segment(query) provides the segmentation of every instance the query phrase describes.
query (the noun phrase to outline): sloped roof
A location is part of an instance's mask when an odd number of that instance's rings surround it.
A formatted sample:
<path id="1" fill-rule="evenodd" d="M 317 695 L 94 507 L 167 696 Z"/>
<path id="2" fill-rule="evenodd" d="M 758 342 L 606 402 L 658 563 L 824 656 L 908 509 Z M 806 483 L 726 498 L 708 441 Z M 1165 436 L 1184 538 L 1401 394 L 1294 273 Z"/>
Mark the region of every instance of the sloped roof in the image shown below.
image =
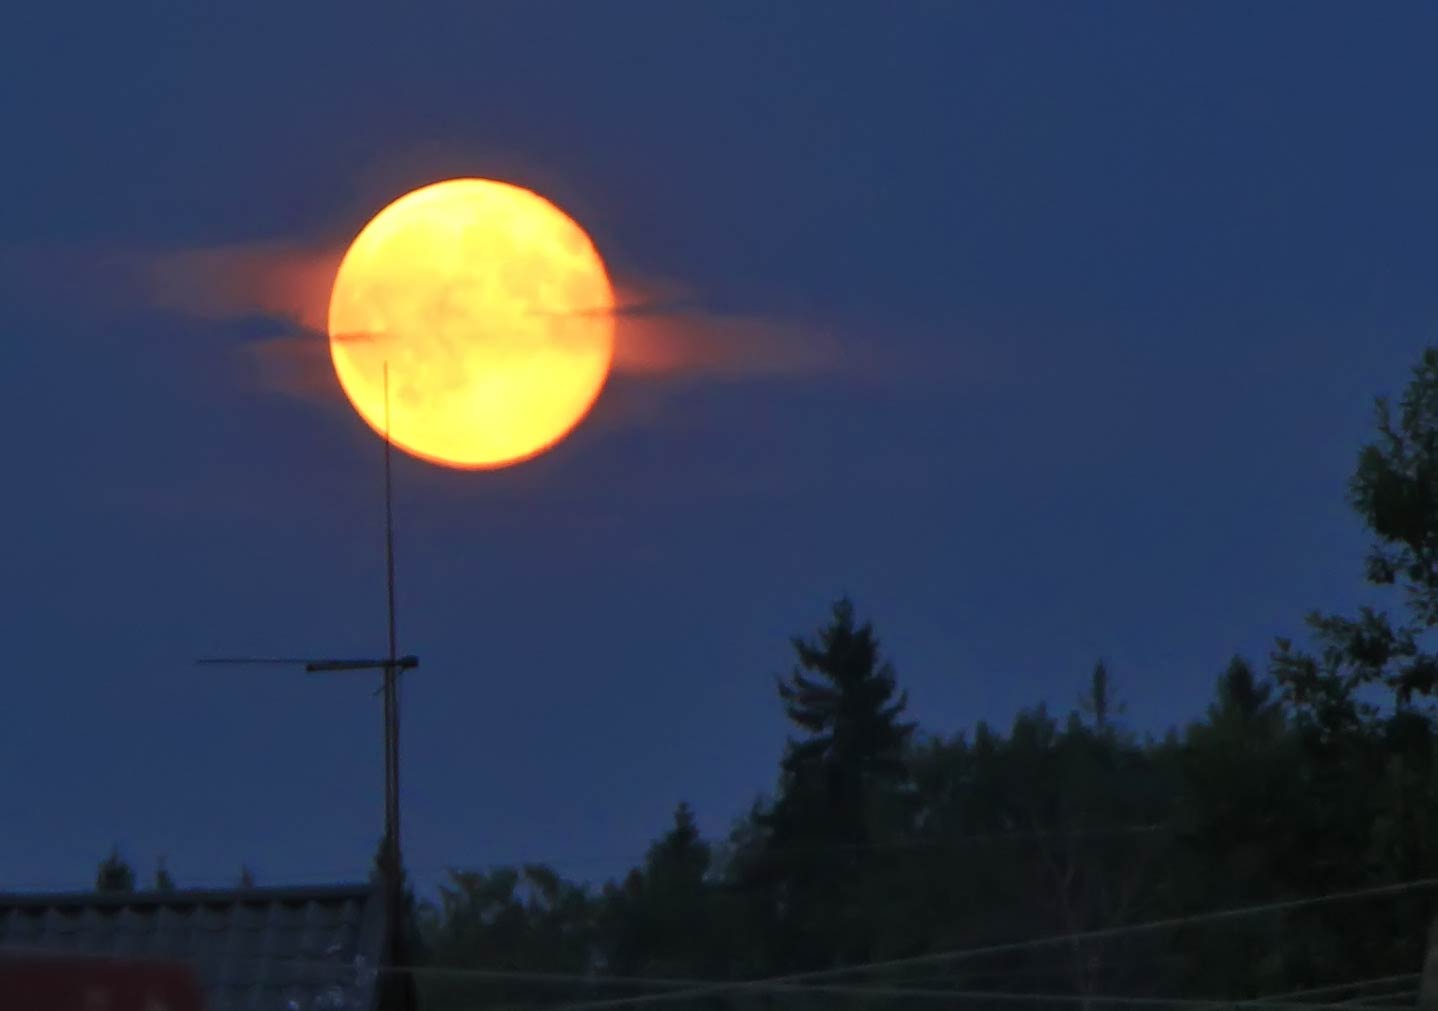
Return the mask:
<path id="1" fill-rule="evenodd" d="M 202 985 L 209 1011 L 373 1011 L 376 993 L 375 972 L 385 945 L 381 891 L 371 883 L 320 887 L 121 893 L 77 893 L 38 895 L 0 895 L 0 952 L 26 952 L 174 960 L 191 966 Z"/>

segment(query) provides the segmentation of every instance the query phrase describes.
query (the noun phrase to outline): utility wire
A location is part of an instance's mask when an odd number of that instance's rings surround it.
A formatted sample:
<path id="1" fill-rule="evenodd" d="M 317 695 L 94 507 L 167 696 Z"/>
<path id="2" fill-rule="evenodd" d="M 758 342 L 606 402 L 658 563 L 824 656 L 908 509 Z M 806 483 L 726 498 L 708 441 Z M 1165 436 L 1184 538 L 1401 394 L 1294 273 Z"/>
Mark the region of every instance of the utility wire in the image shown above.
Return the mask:
<path id="1" fill-rule="evenodd" d="M 1259 1003 L 1271 1001 L 1286 1001 L 1290 999 L 1339 993 L 1352 989 L 1418 980 L 1422 974 L 1417 972 L 1406 973 L 1290 991 L 1262 996 L 1255 999 Z"/>
<path id="2" fill-rule="evenodd" d="M 368 970 L 379 974 L 412 976 L 418 978 L 468 979 L 480 982 L 508 982 L 596 988 L 625 986 L 663 990 L 723 985 L 725 981 L 712 978 L 639 976 L 492 969 L 458 966 L 357 966 L 355 962 L 334 960 L 309 960 L 284 958 L 285 966 L 300 969 L 313 969 L 337 979 Z M 130 956 L 126 953 L 88 953 L 42 946 L 0 944 L 0 954 L 53 956 L 60 954 L 83 959 L 102 961 L 123 960 Z M 750 990 L 784 992 L 810 989 L 800 985 L 745 983 L 736 981 L 734 985 Z M 260 964 L 275 961 L 274 956 L 254 955 L 226 955 L 224 964 Z M 1004 999 L 1027 1000 L 1067 1000 L 1069 995 L 1035 994 L 1003 992 Z M 865 986 L 853 984 L 830 988 L 835 990 L 865 992 Z M 1304 1004 L 1304 1008 L 1319 1008 L 1324 1005 Z M 149 952 L 147 958 L 162 957 Z"/>
<path id="3" fill-rule="evenodd" d="M 1417 997 L 1421 991 L 1416 989 L 1407 989 L 1400 991 L 1366 996 L 1342 1002 L 1344 1006 L 1356 1007 L 1373 1006 L 1381 1006 L 1375 1003 L 1369 1004 L 1360 1003 L 1364 1001 L 1383 1002 L 1400 999 L 1405 1000 Z"/>
<path id="4" fill-rule="evenodd" d="M 1091 994 L 1052 993 L 1029 994 L 1000 991 L 969 991 L 950 989 L 876 985 L 783 983 L 762 981 L 731 983 L 725 989 L 746 994 L 780 994 L 886 998 L 928 998 L 953 1001 L 984 1002 L 1020 1004 L 1071 1004 L 1137 1008 L 1169 1008 L 1190 1011 L 1211 1011 L 1215 1008 L 1239 1008 L 1240 1002 L 1216 1002 L 1210 999 L 1150 997 Z M 1351 1004 L 1303 1003 L 1265 1003 L 1254 1006 L 1270 1011 L 1352 1011 L 1365 1005 Z M 689 990 L 630 998 L 619 998 L 605 1004 L 627 1004 L 676 1001 L 690 999 L 694 996 Z M 555 1011 L 566 1011 L 571 1008 L 601 1006 L 597 1002 L 583 1005 L 559 1005 Z M 518 1011 L 514 1007 L 502 1011 Z"/>
<path id="5" fill-rule="evenodd" d="M 1125 1007 L 1196 1009 L 1256 1007 L 1271 1011 L 1350 1011 L 1364 1006 L 1355 999 L 1334 1003 L 1299 1002 L 1287 1000 L 1214 1001 L 1210 999 L 1116 995 L 968 990 L 863 984 L 811 984 L 760 980 L 727 982 L 708 979 L 554 973 L 439 966 L 376 966 L 366 967 L 377 975 L 408 975 L 416 977 L 465 978 L 488 982 L 508 982 L 597 987 L 610 986 L 637 986 L 662 989 L 711 986 L 751 993 L 795 993 L 843 996 L 920 997 L 1027 1004 L 1040 1003 L 1091 1003 Z M 42 946 L 0 945 L 0 953 L 53 956 L 59 954 L 104 961 L 125 959 L 119 954 L 86 955 Z M 365 970 L 347 962 L 284 959 L 285 965 L 295 968 L 318 969 L 342 979 Z M 227 963 L 274 961 L 260 954 L 226 959 Z M 672 992 L 654 995 L 652 999 L 682 999 L 686 994 Z M 1374 982 L 1411 978 L 1418 974 L 1406 974 L 1402 977 L 1385 977 Z M 1407 996 L 1406 992 L 1380 995 L 1384 998 Z"/>
<path id="6" fill-rule="evenodd" d="M 777 976 L 749 982 L 755 984 L 812 983 L 858 972 L 874 972 L 1032 950 L 1052 945 L 1099 940 L 1131 934 L 1162 930 L 1309 907 L 1334 902 L 1398 894 L 1438 886 L 1438 878 L 1429 877 L 1390 885 L 1337 892 L 1315 897 L 1287 900 L 1168 918 L 1135 924 L 1076 932 L 1023 941 L 1009 942 L 929 954 Z M 602 1008 L 629 1007 L 666 999 L 715 995 L 736 989 L 736 984 L 727 983 L 672 994 L 610 999 L 565 1005 L 560 1011 L 597 1011 Z M 1205 1005 L 1211 1007 L 1216 1003 L 1208 1000 Z"/>
<path id="7" fill-rule="evenodd" d="M 921 996 L 938 995 L 1000 1001 L 1070 1001 L 1075 995 L 1020 994 L 1004 991 L 926 990 L 912 987 L 884 988 L 856 984 L 817 986 L 817 981 L 853 973 L 879 971 L 1037 949 L 1043 947 L 1193 925 L 1369 897 L 1399 894 L 1438 886 L 1438 878 L 1425 878 L 1401 883 L 1186 915 L 1141 923 L 853 965 L 746 981 L 645 977 L 604 976 L 475 969 L 437 966 L 378 969 L 422 976 L 444 976 L 572 985 L 657 987 L 671 992 L 565 1005 L 565 1011 L 626 1006 L 734 991 L 867 993 Z M 1150 1006 L 1194 1007 L 1341 1008 L 1353 1009 L 1357 998 L 1332 1004 L 1294 1003 L 1295 998 L 1340 992 L 1358 987 L 1411 980 L 1421 974 L 1409 973 L 1307 989 L 1249 1000 L 1215 1001 L 1211 999 L 1114 997 L 1077 995 L 1078 999 Z M 340 972 L 354 971 L 349 964 L 330 962 L 294 963 Z M 4 946 L 4 950 L 55 953 L 50 949 Z"/>

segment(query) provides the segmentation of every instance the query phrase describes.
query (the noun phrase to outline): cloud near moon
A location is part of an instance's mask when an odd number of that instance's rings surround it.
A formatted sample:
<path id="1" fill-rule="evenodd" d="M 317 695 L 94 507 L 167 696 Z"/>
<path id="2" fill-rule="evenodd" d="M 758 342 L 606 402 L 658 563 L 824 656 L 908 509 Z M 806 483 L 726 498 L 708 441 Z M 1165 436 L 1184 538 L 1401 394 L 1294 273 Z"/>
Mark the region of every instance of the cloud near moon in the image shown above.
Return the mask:
<path id="1" fill-rule="evenodd" d="M 257 379 L 266 388 L 302 397 L 331 399 L 341 396 L 327 347 L 326 321 L 331 287 L 345 249 L 281 243 L 254 243 L 175 251 L 149 258 L 140 273 L 146 300 L 156 308 L 205 320 L 254 320 L 255 332 L 243 349 L 253 362 Z M 612 369 L 617 376 L 656 381 L 675 381 L 807 375 L 838 370 L 846 357 L 832 336 L 818 328 L 758 315 L 721 313 L 704 308 L 688 291 L 671 283 L 616 280 L 616 347 Z"/>

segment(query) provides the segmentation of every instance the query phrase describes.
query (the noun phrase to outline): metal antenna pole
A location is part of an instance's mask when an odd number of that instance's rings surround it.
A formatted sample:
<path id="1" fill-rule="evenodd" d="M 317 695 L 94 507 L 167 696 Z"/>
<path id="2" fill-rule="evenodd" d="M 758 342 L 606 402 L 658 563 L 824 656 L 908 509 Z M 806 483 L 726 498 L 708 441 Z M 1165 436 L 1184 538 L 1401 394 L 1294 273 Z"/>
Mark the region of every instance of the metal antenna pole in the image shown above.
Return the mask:
<path id="1" fill-rule="evenodd" d="M 387 654 L 383 672 L 385 759 L 385 831 L 383 876 L 392 957 L 398 962 L 402 959 L 404 920 L 401 908 L 402 896 L 399 818 L 397 649 L 396 642 L 395 575 L 393 540 L 392 477 L 392 449 L 388 361 L 383 366 L 384 422 L 384 498 L 387 634 Z"/>
<path id="2" fill-rule="evenodd" d="M 387 961 L 396 966 L 409 965 L 411 939 L 406 937 L 407 919 L 405 915 L 400 830 L 399 673 L 411 665 L 409 658 L 397 657 L 394 541 L 392 491 L 392 442 L 390 407 L 389 367 L 387 359 L 383 365 L 384 405 L 384 486 L 387 634 L 387 656 L 384 670 L 386 761 L 386 865 L 384 872 L 389 941 Z M 416 1005 L 413 977 L 391 975 L 385 980 L 383 1006 L 411 1011 Z"/>
<path id="3" fill-rule="evenodd" d="M 389 379 L 389 368 L 386 360 L 383 371 L 385 411 L 384 480 L 387 628 L 388 636 L 387 662 L 384 671 L 386 759 L 386 832 L 388 840 L 387 852 L 392 865 L 388 870 L 393 890 L 392 900 L 399 899 L 400 850 L 398 684 L 392 494 L 392 450 Z"/>

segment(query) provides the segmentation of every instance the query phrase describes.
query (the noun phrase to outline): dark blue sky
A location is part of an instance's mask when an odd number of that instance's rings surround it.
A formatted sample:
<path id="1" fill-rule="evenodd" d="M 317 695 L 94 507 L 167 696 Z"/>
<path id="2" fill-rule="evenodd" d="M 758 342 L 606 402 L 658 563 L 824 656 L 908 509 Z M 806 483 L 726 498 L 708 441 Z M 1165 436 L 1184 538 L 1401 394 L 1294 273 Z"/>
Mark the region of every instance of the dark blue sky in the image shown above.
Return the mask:
<path id="1" fill-rule="evenodd" d="M 874 620 L 925 728 L 948 733 L 1043 700 L 1067 709 L 1097 656 L 1107 656 L 1135 727 L 1156 730 L 1199 714 L 1228 655 L 1262 655 L 1310 609 L 1357 601 L 1364 539 L 1343 490 L 1376 393 L 1398 391 L 1438 320 L 1436 9 L 1410 4 L 662 3 L 464 3 L 417 15 L 395 5 L 266 5 L 126 4 L 11 16 L 1 54 L 0 320 L 6 333 L 10 454 L 3 506 L 7 687 L 0 715 L 0 887 L 83 886 L 113 840 L 145 866 L 163 852 L 181 882 L 227 881 L 245 861 L 266 881 L 350 878 L 366 868 L 379 827 L 379 706 L 362 682 L 193 666 L 209 653 L 371 653 L 383 645 L 378 442 L 341 403 L 281 395 L 256 383 L 249 350 L 268 324 L 250 317 L 201 319 L 159 306 L 126 281 L 136 265 L 210 249 L 343 243 L 377 208 L 414 185 L 459 175 L 496 176 L 541 190 L 584 223 L 620 280 L 683 285 L 712 312 L 838 337 L 845 353 L 820 372 L 765 376 L 616 377 L 582 430 L 547 456 L 506 472 L 464 475 L 402 459 L 397 471 L 402 644 L 424 658 L 405 695 L 407 855 L 425 881 L 440 867 L 545 858 L 587 877 L 621 872 L 687 798 L 714 833 L 771 784 L 784 734 L 771 680 L 788 665 L 787 636 L 814 628 L 841 590 Z"/>

